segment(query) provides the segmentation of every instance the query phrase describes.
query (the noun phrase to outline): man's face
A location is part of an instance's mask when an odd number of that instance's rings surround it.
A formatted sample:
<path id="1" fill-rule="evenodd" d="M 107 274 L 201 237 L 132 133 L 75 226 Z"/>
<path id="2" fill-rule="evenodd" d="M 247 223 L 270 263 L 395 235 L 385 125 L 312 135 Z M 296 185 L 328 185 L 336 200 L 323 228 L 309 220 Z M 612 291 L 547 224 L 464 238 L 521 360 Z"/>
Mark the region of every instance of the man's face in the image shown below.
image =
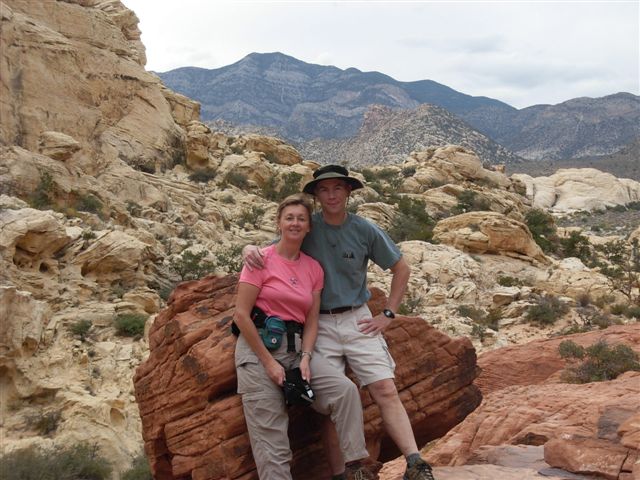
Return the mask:
<path id="1" fill-rule="evenodd" d="M 346 208 L 346 202 L 352 188 L 344 180 L 338 179 L 327 179 L 318 183 L 315 189 L 315 196 L 321 205 L 323 212 L 330 214 L 336 214 L 343 213 Z"/>

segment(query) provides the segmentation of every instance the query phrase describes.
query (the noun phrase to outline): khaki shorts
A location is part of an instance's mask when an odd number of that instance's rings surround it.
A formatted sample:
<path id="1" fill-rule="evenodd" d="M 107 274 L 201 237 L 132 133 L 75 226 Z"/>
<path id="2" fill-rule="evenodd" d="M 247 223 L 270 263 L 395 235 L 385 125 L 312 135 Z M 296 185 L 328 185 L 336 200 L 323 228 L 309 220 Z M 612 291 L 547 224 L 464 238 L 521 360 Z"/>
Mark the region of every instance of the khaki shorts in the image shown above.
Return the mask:
<path id="1" fill-rule="evenodd" d="M 365 386 L 380 380 L 394 378 L 395 363 L 389 352 L 387 344 L 382 334 L 364 334 L 358 330 L 357 320 L 371 318 L 372 315 L 366 304 L 351 310 L 336 314 L 320 314 L 318 335 L 315 347 L 316 351 L 337 368 L 344 370 L 347 363 L 356 376 L 360 385 Z"/>

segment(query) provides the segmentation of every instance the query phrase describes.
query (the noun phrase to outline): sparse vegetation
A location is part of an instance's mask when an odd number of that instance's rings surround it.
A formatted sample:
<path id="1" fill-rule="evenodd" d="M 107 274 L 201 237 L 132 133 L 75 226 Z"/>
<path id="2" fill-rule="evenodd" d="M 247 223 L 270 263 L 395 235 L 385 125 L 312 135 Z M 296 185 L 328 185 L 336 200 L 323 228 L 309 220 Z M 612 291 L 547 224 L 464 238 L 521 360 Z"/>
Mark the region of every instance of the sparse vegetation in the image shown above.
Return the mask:
<path id="1" fill-rule="evenodd" d="M 208 255 L 208 252 L 203 250 L 197 253 L 194 253 L 188 250 L 184 250 L 181 255 L 170 262 L 171 269 L 177 273 L 183 281 L 188 280 L 193 280 L 204 276 L 215 269 L 212 262 L 204 260 Z"/>
<path id="2" fill-rule="evenodd" d="M 545 253 L 554 253 L 557 249 L 557 239 L 555 222 L 551 215 L 540 209 L 532 209 L 525 214 L 525 222 L 531 233 L 535 242 L 540 246 Z"/>
<path id="3" fill-rule="evenodd" d="M 559 240 L 560 250 L 563 257 L 575 257 L 580 259 L 582 263 L 588 266 L 592 265 L 594 261 L 594 255 L 595 255 L 593 247 L 587 237 L 583 236 L 580 232 L 573 231 L 567 238 L 560 238 Z"/>
<path id="4" fill-rule="evenodd" d="M 459 214 L 472 211 L 485 211 L 490 210 L 490 205 L 488 201 L 480 196 L 474 190 L 465 190 L 458 196 L 458 204 L 452 209 L 452 213 L 456 215 Z"/>
<path id="5" fill-rule="evenodd" d="M 242 268 L 242 257 L 241 255 L 243 246 L 239 245 L 232 245 L 218 251 L 215 255 L 215 266 L 220 268 L 228 273 L 232 273 L 239 272 Z"/>
<path id="6" fill-rule="evenodd" d="M 245 209 L 241 212 L 240 217 L 237 222 L 238 226 L 244 228 L 248 225 L 254 228 L 259 228 L 260 220 L 266 211 L 262 207 L 255 207 L 255 206 L 247 209 Z"/>
<path id="7" fill-rule="evenodd" d="M 27 417 L 27 423 L 30 428 L 34 429 L 42 436 L 46 436 L 56 431 L 61 419 L 61 412 L 56 410 L 54 411 L 41 411 L 33 415 Z"/>
<path id="8" fill-rule="evenodd" d="M 81 319 L 72 324 L 70 328 L 71 333 L 75 336 L 81 338 L 79 339 L 84 342 L 92 326 L 92 322 L 87 319 Z"/>
<path id="9" fill-rule="evenodd" d="M 121 314 L 116 317 L 114 321 L 114 326 L 115 326 L 117 335 L 121 336 L 136 337 L 142 337 L 144 333 L 145 324 L 148 317 L 147 315 L 139 314 Z"/>
<path id="10" fill-rule="evenodd" d="M 216 177 L 216 170 L 209 168 L 204 168 L 206 169 L 199 170 L 192 173 L 188 176 L 188 179 L 193 182 L 200 183 L 207 183 Z"/>
<path id="11" fill-rule="evenodd" d="M 95 196 L 91 194 L 84 194 L 78 196 L 75 207 L 76 210 L 91 213 L 100 214 L 102 210 L 103 205 L 100 199 Z"/>
<path id="12" fill-rule="evenodd" d="M 602 340 L 586 348 L 581 346 L 570 340 L 564 340 L 559 346 L 559 352 L 562 358 L 571 361 L 575 364 L 567 367 L 562 374 L 562 379 L 570 383 L 585 383 L 611 380 L 616 378 L 621 374 L 627 371 L 640 371 L 640 364 L 638 360 L 638 354 L 632 350 L 629 346 L 622 344 L 611 346 Z"/>
<path id="13" fill-rule="evenodd" d="M 121 474 L 121 480 L 153 480 L 153 478 L 148 461 L 144 454 L 141 454 L 135 457 L 130 468 Z"/>
<path id="14" fill-rule="evenodd" d="M 53 179 L 50 173 L 45 171 L 40 171 L 40 180 L 38 185 L 29 199 L 29 204 L 36 209 L 48 209 L 52 207 L 53 201 L 52 197 L 54 189 Z"/>
<path id="15" fill-rule="evenodd" d="M 523 286 L 524 284 L 521 280 L 515 277 L 509 276 L 502 276 L 498 277 L 497 282 L 500 286 L 506 287 L 510 287 Z"/>
<path id="16" fill-rule="evenodd" d="M 224 180 L 224 183 L 233 185 L 243 190 L 247 189 L 249 185 L 247 176 L 240 172 L 232 170 L 227 173 Z"/>
<path id="17" fill-rule="evenodd" d="M 278 177 L 274 176 L 270 177 L 262 188 L 262 194 L 264 198 L 275 202 L 279 202 L 290 195 L 298 192 L 301 190 L 300 183 L 303 176 L 296 172 L 289 172 L 283 176 L 282 181 L 278 183 Z M 278 190 L 277 186 L 280 183 L 281 187 Z"/>
<path id="18" fill-rule="evenodd" d="M 397 203 L 399 212 L 394 219 L 388 233 L 393 240 L 397 243 L 409 240 L 420 240 L 428 242 L 432 242 L 433 231 L 436 221 L 430 217 L 426 210 L 426 205 L 423 200 L 406 197 L 401 197 Z"/>
<path id="19" fill-rule="evenodd" d="M 502 310 L 498 308 L 496 309 L 490 309 L 487 313 L 482 309 L 473 306 L 465 305 L 460 305 L 458 308 L 458 313 L 462 316 L 472 319 L 474 323 L 472 327 L 471 335 L 479 338 L 482 343 L 485 338 L 487 329 L 489 328 L 495 331 L 499 331 L 499 322 L 502 317 Z"/>
<path id="20" fill-rule="evenodd" d="M 604 257 L 604 262 L 599 262 L 600 272 L 607 276 L 612 289 L 621 293 L 628 298 L 631 303 L 640 307 L 640 251 L 637 239 L 634 241 L 630 247 L 622 240 L 616 240 L 597 247 L 598 252 Z"/>
<path id="21" fill-rule="evenodd" d="M 84 443 L 69 447 L 57 447 L 41 450 L 34 447 L 24 450 L 15 451 L 0 457 L 0 464 L 2 464 L 2 480 L 106 480 L 110 478 L 112 469 L 108 462 L 98 454 L 98 446 Z"/>
<path id="22" fill-rule="evenodd" d="M 537 304 L 530 306 L 526 314 L 525 319 L 527 322 L 536 324 L 543 326 L 552 325 L 569 311 L 569 307 L 563 302 L 552 294 L 547 294 L 539 297 Z"/>

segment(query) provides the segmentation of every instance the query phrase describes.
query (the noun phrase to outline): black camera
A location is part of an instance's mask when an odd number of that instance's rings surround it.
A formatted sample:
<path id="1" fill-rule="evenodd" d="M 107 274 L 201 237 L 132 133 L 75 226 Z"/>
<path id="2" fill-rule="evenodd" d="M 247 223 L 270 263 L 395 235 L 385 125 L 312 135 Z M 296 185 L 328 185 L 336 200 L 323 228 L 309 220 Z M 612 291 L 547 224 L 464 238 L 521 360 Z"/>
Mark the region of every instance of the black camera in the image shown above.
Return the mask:
<path id="1" fill-rule="evenodd" d="M 302 378 L 300 367 L 285 371 L 285 380 L 283 386 L 283 388 L 286 406 L 301 405 L 311 405 L 314 400 L 314 394 L 308 382 Z"/>

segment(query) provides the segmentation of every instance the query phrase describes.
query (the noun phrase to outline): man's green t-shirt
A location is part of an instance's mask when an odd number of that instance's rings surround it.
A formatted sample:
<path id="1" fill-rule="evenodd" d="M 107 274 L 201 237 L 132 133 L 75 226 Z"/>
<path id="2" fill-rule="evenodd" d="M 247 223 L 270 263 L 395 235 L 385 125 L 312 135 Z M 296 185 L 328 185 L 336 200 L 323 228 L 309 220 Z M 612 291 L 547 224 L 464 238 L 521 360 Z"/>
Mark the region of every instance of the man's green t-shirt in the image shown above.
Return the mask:
<path id="1" fill-rule="evenodd" d="M 365 219 L 353 214 L 348 214 L 346 221 L 339 226 L 329 225 L 324 221 L 321 213 L 315 213 L 312 219 L 312 228 L 305 238 L 301 250 L 320 262 L 324 270 L 325 278 L 320 307 L 323 310 L 346 306 L 358 306 L 367 302 L 370 296 L 367 287 L 367 271 L 368 261 L 371 260 L 384 270 L 394 265 L 402 256 L 400 250 L 382 229 Z"/>

